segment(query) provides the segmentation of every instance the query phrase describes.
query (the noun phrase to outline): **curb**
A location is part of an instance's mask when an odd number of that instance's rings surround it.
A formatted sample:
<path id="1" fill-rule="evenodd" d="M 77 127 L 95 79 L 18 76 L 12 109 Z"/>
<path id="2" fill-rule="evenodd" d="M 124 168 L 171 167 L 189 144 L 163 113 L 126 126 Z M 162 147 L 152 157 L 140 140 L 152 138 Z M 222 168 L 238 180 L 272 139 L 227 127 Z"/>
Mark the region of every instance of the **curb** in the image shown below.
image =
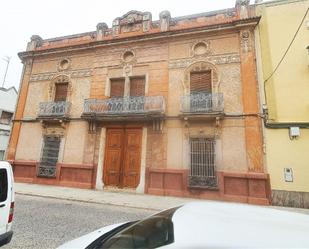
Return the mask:
<path id="1" fill-rule="evenodd" d="M 31 193 L 15 192 L 15 194 L 19 195 L 46 198 L 60 200 L 72 201 L 76 202 L 89 203 L 96 204 L 113 206 L 124 207 L 139 209 L 154 211 L 160 211 L 163 209 L 159 209 L 147 207 L 143 207 L 135 205 L 125 204 L 127 203 L 121 204 L 117 204 L 109 202 L 99 202 L 91 199 L 87 200 L 81 199 L 77 199 L 73 197 L 72 198 L 68 197 L 62 197 L 46 195 L 37 194 Z"/>

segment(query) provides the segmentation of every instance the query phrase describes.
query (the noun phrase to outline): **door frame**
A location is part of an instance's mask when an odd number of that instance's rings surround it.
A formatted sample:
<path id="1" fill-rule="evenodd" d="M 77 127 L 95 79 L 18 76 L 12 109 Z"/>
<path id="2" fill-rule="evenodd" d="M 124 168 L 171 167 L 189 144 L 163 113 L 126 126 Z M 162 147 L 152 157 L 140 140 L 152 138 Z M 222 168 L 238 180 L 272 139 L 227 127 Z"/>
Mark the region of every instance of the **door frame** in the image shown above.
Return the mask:
<path id="1" fill-rule="evenodd" d="M 103 175 L 101 180 L 102 180 L 104 186 L 113 186 L 107 184 L 107 162 L 106 164 L 107 158 L 107 152 L 108 148 L 107 144 L 108 140 L 108 130 L 114 130 L 112 129 L 119 130 L 124 130 L 123 135 L 121 143 L 121 149 L 122 147 L 121 156 L 121 163 L 122 161 L 123 162 L 127 149 L 125 145 L 127 139 L 125 130 L 128 129 L 139 129 L 141 133 L 140 149 L 139 154 L 139 183 L 138 183 L 136 188 L 133 189 L 137 189 L 140 183 L 142 177 L 141 174 L 141 168 L 143 144 L 143 125 L 139 124 L 107 124 L 105 125 L 106 131 L 105 146 L 104 151 L 103 165 L 100 166 L 103 167 Z M 124 182 L 123 178 L 124 176 L 124 164 L 122 162 L 121 166 L 120 173 L 119 185 L 114 187 L 116 187 L 120 189 L 124 188 L 123 184 Z"/>

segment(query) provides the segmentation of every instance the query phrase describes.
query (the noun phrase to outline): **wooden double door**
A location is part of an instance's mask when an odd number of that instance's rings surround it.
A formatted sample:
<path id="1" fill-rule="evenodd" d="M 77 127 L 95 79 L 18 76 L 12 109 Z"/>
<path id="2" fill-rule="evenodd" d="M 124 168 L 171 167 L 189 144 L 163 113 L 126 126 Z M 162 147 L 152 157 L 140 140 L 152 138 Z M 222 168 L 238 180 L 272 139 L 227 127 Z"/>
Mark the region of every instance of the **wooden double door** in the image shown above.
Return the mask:
<path id="1" fill-rule="evenodd" d="M 141 149 L 142 145 L 142 128 L 108 128 L 107 131 L 105 151 L 104 170 L 104 175 L 103 180 L 105 185 L 110 186 L 124 187 L 131 188 L 135 188 L 138 186 L 140 179 Z"/>

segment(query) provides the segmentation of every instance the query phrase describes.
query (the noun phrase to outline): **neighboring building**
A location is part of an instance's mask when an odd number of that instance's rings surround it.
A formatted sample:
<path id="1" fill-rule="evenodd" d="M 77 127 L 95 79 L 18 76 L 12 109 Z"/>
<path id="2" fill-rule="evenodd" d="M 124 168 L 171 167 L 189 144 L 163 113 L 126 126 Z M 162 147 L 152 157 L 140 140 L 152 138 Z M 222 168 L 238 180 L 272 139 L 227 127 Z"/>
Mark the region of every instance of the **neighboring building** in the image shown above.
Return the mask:
<path id="1" fill-rule="evenodd" d="M 0 90 L 0 160 L 4 160 L 7 147 L 9 142 L 9 138 L 12 122 L 13 117 L 15 109 L 15 106 L 17 98 L 17 92 L 15 88 L 11 87 L 7 89 L 1 87 Z"/>
<path id="2" fill-rule="evenodd" d="M 101 189 L 116 188 L 130 189 L 138 193 L 144 193 L 228 200 L 264 204 L 269 204 L 269 180 L 263 163 L 262 140 L 262 122 L 260 113 L 256 75 L 254 31 L 260 17 L 256 16 L 254 6 L 249 6 L 249 0 L 237 0 L 235 8 L 175 18 L 167 11 L 161 12 L 159 21 L 152 21 L 151 13 L 132 11 L 115 20 L 111 29 L 104 23 L 98 24 L 95 32 L 43 40 L 38 36 L 33 36 L 25 52 L 19 54 L 24 64 L 20 95 L 8 156 L 14 166 L 14 174 L 17 181 Z"/>
<path id="3" fill-rule="evenodd" d="M 260 46 L 257 58 L 263 60 L 258 62 L 261 87 L 266 79 L 265 85 L 266 99 L 264 108 L 266 114 L 268 113 L 265 132 L 267 169 L 270 175 L 272 192 L 272 204 L 279 205 L 305 207 L 309 207 L 309 105 L 309 67 L 308 52 L 306 49 L 309 44 L 309 29 L 308 22 L 309 14 L 304 19 L 304 16 L 309 6 L 309 0 L 286 0 L 284 1 L 275 1 L 262 3 L 257 6 L 257 13 L 262 16 L 257 32 L 260 36 Z M 276 67 L 288 48 L 303 18 L 304 20 L 288 52 L 275 72 Z M 274 71 L 273 77 L 269 78 Z"/>

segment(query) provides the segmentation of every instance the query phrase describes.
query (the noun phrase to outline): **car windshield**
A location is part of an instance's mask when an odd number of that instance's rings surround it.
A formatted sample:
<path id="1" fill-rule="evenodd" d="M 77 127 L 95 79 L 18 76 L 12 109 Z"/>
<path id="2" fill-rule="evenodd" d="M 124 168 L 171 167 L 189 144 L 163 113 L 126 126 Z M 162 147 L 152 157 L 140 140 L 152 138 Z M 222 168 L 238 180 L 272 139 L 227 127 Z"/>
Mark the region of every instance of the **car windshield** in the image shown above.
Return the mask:
<path id="1" fill-rule="evenodd" d="M 170 244 L 174 242 L 174 228 L 172 220 L 172 216 L 179 207 L 176 207 L 159 213 L 139 222 L 138 222 L 109 238 L 97 248 L 110 248 L 108 249 L 117 248 L 156 248 L 161 246 Z"/>

